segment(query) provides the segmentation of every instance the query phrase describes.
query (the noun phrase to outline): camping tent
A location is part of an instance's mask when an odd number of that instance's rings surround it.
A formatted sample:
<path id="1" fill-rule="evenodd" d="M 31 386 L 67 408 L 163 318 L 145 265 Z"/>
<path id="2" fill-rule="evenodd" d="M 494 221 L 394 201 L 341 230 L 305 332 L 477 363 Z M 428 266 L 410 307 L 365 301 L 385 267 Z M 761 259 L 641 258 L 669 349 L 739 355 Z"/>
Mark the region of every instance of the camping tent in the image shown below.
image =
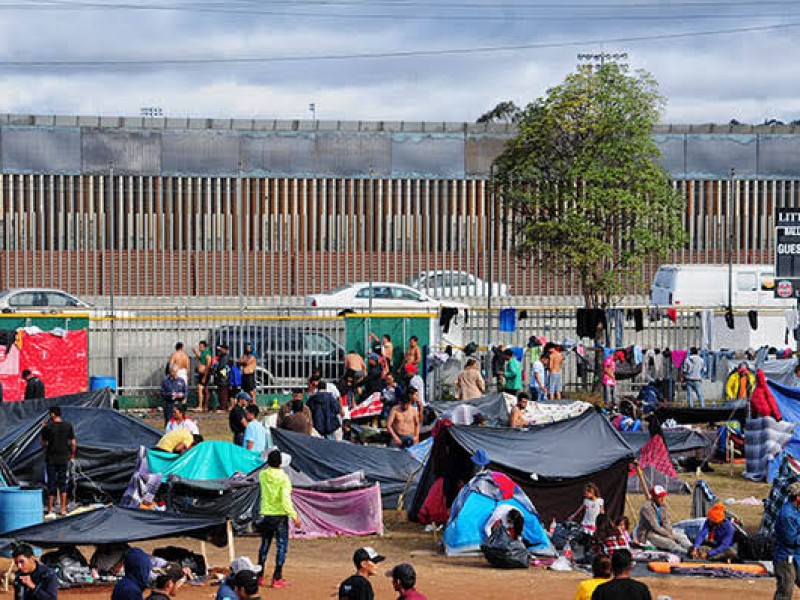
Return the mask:
<path id="1" fill-rule="evenodd" d="M 469 457 L 479 448 L 484 450 L 491 461 L 490 469 L 505 473 L 520 486 L 532 501 L 546 523 L 552 519 L 563 520 L 580 505 L 583 494 L 583 486 L 591 480 L 599 486 L 610 515 L 623 514 L 629 463 L 634 453 L 605 417 L 594 411 L 588 411 L 578 417 L 524 430 L 459 426 L 442 426 L 437 429 L 433 448 L 409 513 L 410 519 L 415 520 L 435 479 L 444 476 L 444 492 L 450 504 L 455 497 L 459 483 L 471 479 L 474 469 Z"/>
<path id="2" fill-rule="evenodd" d="M 292 456 L 292 467 L 315 480 L 325 480 L 349 474 L 355 471 L 363 471 L 368 481 L 380 483 L 383 505 L 388 508 L 394 508 L 403 493 L 408 498 L 413 497 L 417 477 L 422 465 L 407 452 L 401 449 L 370 446 L 362 446 L 323 439 L 279 429 L 272 429 L 273 439 L 280 450 Z"/>
<path id="3" fill-rule="evenodd" d="M 532 550 L 536 552 L 552 552 L 552 546 L 530 500 L 521 489 L 502 473 L 484 470 L 478 473 L 462 488 L 453 504 L 450 516 L 446 526 L 443 539 L 447 556 L 475 553 L 479 551 L 481 543 L 487 539 L 486 526 L 497 506 L 508 505 L 518 510 L 524 518 L 523 538 L 532 544 Z"/>
<path id="4" fill-rule="evenodd" d="M 62 420 L 72 423 L 77 441 L 78 450 L 75 462 L 75 478 L 77 497 L 82 500 L 93 499 L 105 501 L 118 499 L 122 494 L 136 465 L 138 446 L 154 446 L 161 436 L 161 432 L 136 419 L 111 409 L 77 406 L 62 406 Z M 46 415 L 46 408 L 44 413 L 30 415 L 29 420 L 19 425 L 0 439 L 0 455 L 18 479 L 24 482 L 35 483 L 44 481 L 44 451 L 41 445 L 42 422 Z"/>
<path id="5" fill-rule="evenodd" d="M 659 484 L 671 493 L 690 493 L 690 486 L 679 479 L 671 460 L 664 439 L 659 434 L 649 438 L 643 446 L 637 450 L 637 460 L 647 485 L 651 487 Z M 643 485 L 639 474 L 635 469 L 629 473 L 627 491 L 631 493 L 644 493 Z"/>

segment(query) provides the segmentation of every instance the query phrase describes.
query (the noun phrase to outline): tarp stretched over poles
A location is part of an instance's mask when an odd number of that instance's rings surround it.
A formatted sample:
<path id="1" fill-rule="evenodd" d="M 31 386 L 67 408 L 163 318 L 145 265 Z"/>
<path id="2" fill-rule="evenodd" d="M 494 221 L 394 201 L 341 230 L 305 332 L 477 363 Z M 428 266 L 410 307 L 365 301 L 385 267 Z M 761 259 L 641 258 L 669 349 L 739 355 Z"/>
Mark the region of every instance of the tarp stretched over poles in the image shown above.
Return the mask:
<path id="1" fill-rule="evenodd" d="M 23 542 L 43 547 L 54 547 L 64 545 L 94 545 L 148 540 L 172 537 L 190 537 L 214 542 L 221 547 L 225 544 L 225 519 L 217 517 L 193 517 L 154 511 L 147 511 L 109 506 L 4 533 L 0 543 Z"/>
<path id="2" fill-rule="evenodd" d="M 420 463 L 404 450 L 371 446 L 362 446 L 318 438 L 279 429 L 272 429 L 273 439 L 280 450 L 292 456 L 292 467 L 316 480 L 330 479 L 351 473 L 357 470 L 363 471 L 368 482 L 380 482 L 384 508 L 395 508 L 400 495 L 405 491 L 407 499 L 413 497 L 415 486 L 421 467 Z"/>
<path id="3" fill-rule="evenodd" d="M 77 406 L 103 408 L 112 408 L 112 396 L 108 387 L 104 389 L 43 399 L 35 399 L 16 402 L 0 403 L 0 432 L 8 432 L 23 423 L 36 418 L 41 419 L 47 416 L 47 412 L 51 406 Z"/>
<path id="4" fill-rule="evenodd" d="M 606 419 L 595 411 L 588 411 L 578 417 L 524 430 L 459 426 L 449 426 L 439 432 L 409 513 L 410 519 L 415 519 L 436 477 L 445 477 L 445 494 L 450 503 L 454 499 L 458 481 L 468 481 L 475 470 L 469 458 L 479 448 L 484 450 L 491 461 L 489 468 L 506 474 L 519 485 L 532 501 L 545 523 L 553 518 L 563 520 L 577 508 L 581 501 L 585 483 L 592 481 L 597 483 L 605 500 L 608 514 L 619 515 L 623 513 L 629 462 L 634 458 L 634 452 Z"/>
<path id="5" fill-rule="evenodd" d="M 118 499 L 124 491 L 136 466 L 138 447 L 143 446 L 152 447 L 162 435 L 160 431 L 136 419 L 111 409 L 67 405 L 62 407 L 62 418 L 72 424 L 77 441 L 78 451 L 74 465 L 78 498 L 82 500 L 91 499 L 104 501 Z M 0 455 L 18 479 L 31 484 L 44 483 L 44 450 L 41 444 L 42 421 L 46 415 L 46 409 L 44 413 L 36 414 L 0 439 Z"/>
<path id="6" fill-rule="evenodd" d="M 705 450 L 712 444 L 709 440 L 698 432 L 688 429 L 664 429 L 663 435 L 666 446 L 669 453 L 680 453 L 695 450 Z M 620 432 L 624 440 L 633 450 L 638 452 L 650 439 L 650 434 L 644 430 L 640 432 Z"/>

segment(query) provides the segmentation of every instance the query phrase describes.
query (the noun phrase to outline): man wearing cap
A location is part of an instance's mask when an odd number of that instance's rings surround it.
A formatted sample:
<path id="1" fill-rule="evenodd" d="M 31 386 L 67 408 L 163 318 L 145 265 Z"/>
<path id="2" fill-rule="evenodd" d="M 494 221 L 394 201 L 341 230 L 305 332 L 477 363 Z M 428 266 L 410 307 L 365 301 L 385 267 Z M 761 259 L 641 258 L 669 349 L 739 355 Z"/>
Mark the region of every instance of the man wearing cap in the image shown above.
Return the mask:
<path id="1" fill-rule="evenodd" d="M 694 544 L 689 553 L 689 557 L 717 561 L 730 561 L 737 558 L 737 552 L 733 547 L 735 530 L 730 520 L 726 518 L 726 511 L 723 503 L 719 502 L 709 509 L 706 520 L 695 538 Z"/>
<path id="2" fill-rule="evenodd" d="M 261 567 L 255 564 L 246 556 L 242 556 L 234 559 L 230 566 L 231 573 L 222 581 L 215 597 L 215 600 L 237 600 L 238 597 L 234 589 L 235 577 L 239 572 L 245 571 L 249 571 L 256 575 L 256 585 L 258 581 L 257 575 L 261 572 Z"/>
<path id="3" fill-rule="evenodd" d="M 407 365 L 406 372 L 408 379 L 408 389 L 415 388 L 418 392 L 418 399 L 420 407 L 425 407 L 425 398 L 424 391 L 425 385 L 424 381 L 420 375 L 418 367 L 413 365 Z"/>
<path id="4" fill-rule="evenodd" d="M 774 549 L 773 562 L 776 584 L 775 600 L 792 600 L 794 585 L 800 586 L 800 570 L 797 565 L 800 560 L 800 482 L 793 482 L 788 489 L 788 497 L 781 509 L 776 520 L 774 530 Z"/>
<path id="5" fill-rule="evenodd" d="M 394 590 L 399 592 L 398 600 L 426 600 L 426 596 L 420 593 L 415 589 L 416 579 L 416 574 L 412 565 L 407 563 L 400 563 L 385 574 L 391 578 Z"/>
<path id="6" fill-rule="evenodd" d="M 408 394 L 401 396 L 400 403 L 391 409 L 387 422 L 387 430 L 391 437 L 390 446 L 403 448 L 407 448 L 415 444 L 419 443 L 420 419 L 418 410 L 412 403 Z"/>
<path id="7" fill-rule="evenodd" d="M 693 545 L 684 533 L 673 530 L 665 500 L 668 493 L 663 486 L 655 485 L 651 492 L 651 499 L 644 504 L 640 511 L 639 522 L 634 534 L 635 540 L 642 545 L 652 545 L 659 549 L 675 553 L 688 552 Z"/>
<path id="8" fill-rule="evenodd" d="M 245 409 L 250 399 L 250 395 L 246 392 L 242 391 L 235 396 L 235 403 L 229 414 L 229 427 L 233 435 L 233 443 L 239 446 L 243 446 L 244 435 L 247 425 L 247 421 Z"/>
<path id="9" fill-rule="evenodd" d="M 357 572 L 343 581 L 339 587 L 339 600 L 374 600 L 374 592 L 371 584 L 367 578 L 377 575 L 378 569 L 378 563 L 384 561 L 385 557 L 381 555 L 372 547 L 363 547 L 356 550 L 353 556 L 353 561 Z"/>

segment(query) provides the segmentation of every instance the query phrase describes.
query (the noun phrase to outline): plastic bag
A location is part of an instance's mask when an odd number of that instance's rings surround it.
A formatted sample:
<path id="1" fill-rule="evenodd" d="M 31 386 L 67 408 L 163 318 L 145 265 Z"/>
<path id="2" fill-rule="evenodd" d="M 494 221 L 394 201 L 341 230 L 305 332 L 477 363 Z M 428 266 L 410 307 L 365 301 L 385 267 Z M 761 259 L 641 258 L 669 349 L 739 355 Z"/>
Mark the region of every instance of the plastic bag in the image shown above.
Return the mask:
<path id="1" fill-rule="evenodd" d="M 493 566 L 499 568 L 528 568 L 529 564 L 530 556 L 527 549 L 521 540 L 513 540 L 510 535 L 506 527 L 502 523 L 498 523 L 493 527 L 492 532 L 488 539 L 481 546 L 481 550 L 489 563 Z"/>

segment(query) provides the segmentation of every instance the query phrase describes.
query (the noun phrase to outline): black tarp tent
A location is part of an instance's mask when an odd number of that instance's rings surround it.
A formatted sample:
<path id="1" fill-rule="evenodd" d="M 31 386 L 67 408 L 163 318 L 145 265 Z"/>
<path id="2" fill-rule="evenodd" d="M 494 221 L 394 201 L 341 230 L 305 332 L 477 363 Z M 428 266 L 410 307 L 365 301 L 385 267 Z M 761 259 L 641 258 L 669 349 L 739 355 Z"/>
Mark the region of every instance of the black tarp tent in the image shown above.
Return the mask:
<path id="1" fill-rule="evenodd" d="M 509 413 L 503 393 L 496 393 L 469 400 L 455 401 L 438 401 L 429 403 L 438 418 L 445 417 L 450 417 L 456 409 L 462 410 L 465 415 L 469 415 L 471 425 L 471 415 L 479 413 L 486 418 L 486 425 L 492 427 L 503 427 L 508 425 L 509 419 Z"/>
<path id="2" fill-rule="evenodd" d="M 607 512 L 612 515 L 623 515 L 629 464 L 635 453 L 604 416 L 594 411 L 588 411 L 577 417 L 524 430 L 462 426 L 443 427 L 435 439 L 432 451 L 409 512 L 409 518 L 415 519 L 435 478 L 441 476 L 445 478 L 445 493 L 450 504 L 457 491 L 458 481 L 467 482 L 475 469 L 469 458 L 479 448 L 484 450 L 491 461 L 489 469 L 503 472 L 520 485 L 533 502 L 541 518 L 547 523 L 553 518 L 562 521 L 581 504 L 584 486 L 589 480 L 597 484 L 605 501 Z"/>
<path id="3" fill-rule="evenodd" d="M 116 506 L 108 506 L 4 533 L 0 537 L 0 547 L 13 543 L 23 542 L 42 547 L 56 547 L 64 545 L 93 545 L 139 541 L 173 537 L 188 537 L 209 541 L 223 547 L 227 540 L 225 530 L 225 519 L 220 517 L 198 517 L 172 514 L 163 512 L 121 508 Z"/>
<path id="4" fill-rule="evenodd" d="M 138 447 L 153 447 L 162 435 L 160 431 L 136 419 L 111 409 L 77 406 L 62 406 L 62 418 L 73 425 L 78 447 L 75 463 L 76 489 L 79 500 L 118 500 L 122 495 L 136 466 Z M 47 415 L 46 407 L 44 412 L 32 414 L 29 419 L 0 439 L 0 457 L 5 460 L 17 479 L 30 485 L 38 484 L 44 481 L 44 451 L 41 445 L 42 422 Z"/>
<path id="5" fill-rule="evenodd" d="M 711 445 L 711 441 L 701 434 L 690 429 L 672 429 L 663 431 L 663 437 L 667 448 L 670 454 L 687 452 L 695 450 L 705 450 Z M 650 434 L 644 430 L 639 432 L 621 432 L 622 437 L 626 442 L 634 451 L 638 452 L 650 438 Z"/>
<path id="6" fill-rule="evenodd" d="M 77 406 L 103 408 L 112 408 L 113 404 L 111 391 L 107 388 L 99 390 L 42 399 L 34 399 L 22 401 L 0 403 L 0 431 L 5 434 L 18 426 L 35 418 L 42 418 L 47 415 L 49 408 L 53 406 Z"/>
<path id="7" fill-rule="evenodd" d="M 661 407 L 656 410 L 656 415 L 660 422 L 664 422 L 668 419 L 673 419 L 677 422 L 683 424 L 717 423 L 735 419 L 744 422 L 748 416 L 749 406 L 749 400 L 737 400 L 727 402 L 720 406 L 700 408 L 682 407 Z"/>
<path id="8" fill-rule="evenodd" d="M 395 508 L 402 493 L 405 498 L 412 498 L 422 465 L 406 451 L 392 448 L 372 446 L 363 446 L 323 439 L 279 429 L 271 429 L 273 440 L 279 449 L 292 457 L 291 467 L 315 480 L 330 479 L 350 474 L 356 471 L 363 471 L 368 481 L 380 483 L 384 508 Z"/>

